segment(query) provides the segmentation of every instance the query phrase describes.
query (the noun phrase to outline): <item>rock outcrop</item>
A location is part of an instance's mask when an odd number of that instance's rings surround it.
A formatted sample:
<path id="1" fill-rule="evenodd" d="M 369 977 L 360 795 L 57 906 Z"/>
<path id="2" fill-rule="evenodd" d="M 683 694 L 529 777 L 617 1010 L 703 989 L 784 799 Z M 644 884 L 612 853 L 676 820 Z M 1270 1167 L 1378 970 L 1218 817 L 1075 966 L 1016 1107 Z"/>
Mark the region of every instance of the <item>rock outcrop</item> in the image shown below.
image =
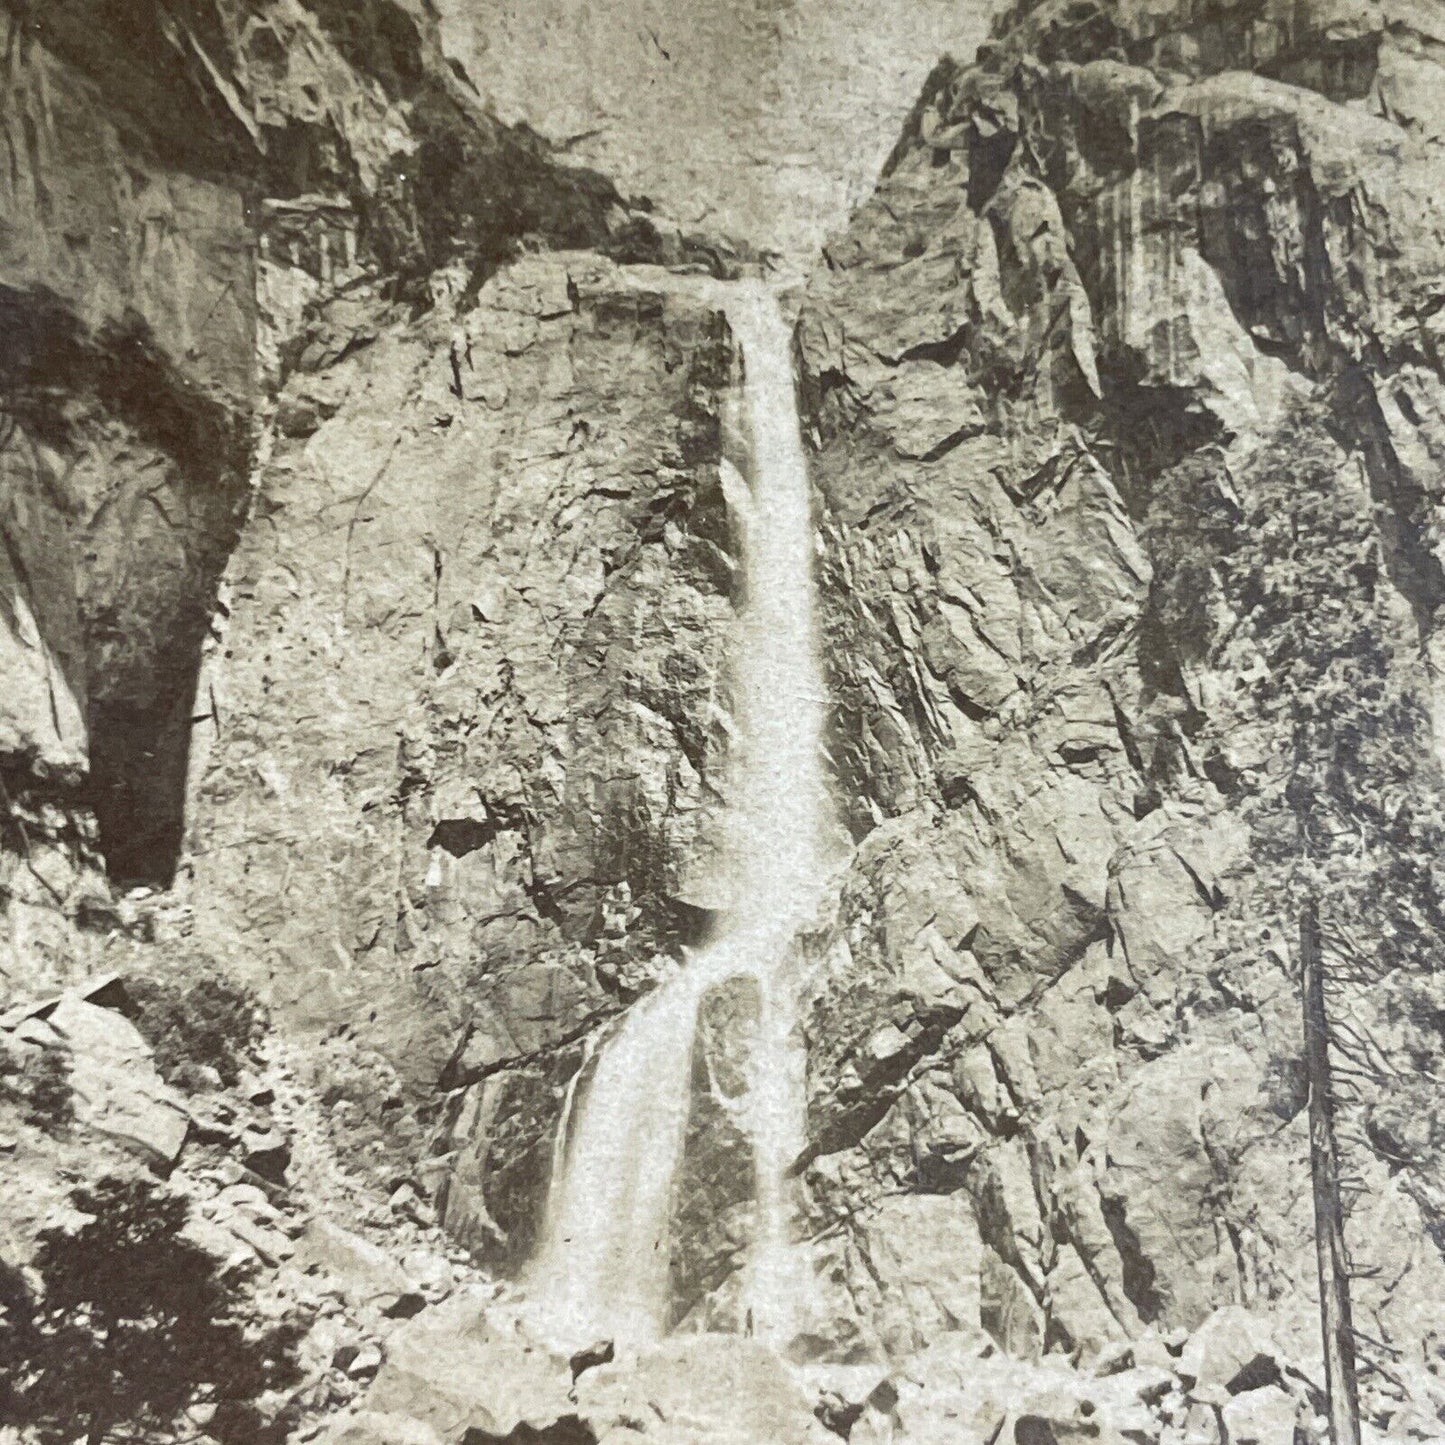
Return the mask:
<path id="1" fill-rule="evenodd" d="M 1097 1358 L 1152 1329 L 1194 1329 L 1218 1306 L 1235 1303 L 1270 1314 L 1298 1359 L 1318 1358 L 1295 933 L 1303 899 L 1321 894 L 1346 1091 L 1357 1321 L 1381 1347 L 1375 1407 L 1383 1424 L 1409 1392 L 1432 1399 L 1440 1360 L 1421 1310 L 1441 1282 L 1438 1114 L 1406 1076 L 1440 1049 L 1427 1009 L 1442 899 L 1436 858 L 1441 796 L 1439 476 L 1445 379 L 1435 321 L 1443 245 L 1438 113 L 1420 79 L 1436 50 L 1429 7 L 1104 5 L 1018 5 L 970 67 L 939 65 L 874 197 L 830 245 L 809 287 L 797 336 L 821 503 L 837 780 L 858 845 L 808 1027 L 813 1119 L 806 1181 L 833 1351 L 896 1354 L 936 1335 L 965 1279 L 980 1286 L 956 1327 L 985 1330 L 1014 1355 Z M 1419 1112 L 1408 1143 L 1390 1128 L 1403 1090 Z"/>
<path id="2" fill-rule="evenodd" d="M 225 568 L 247 517 L 273 393 L 293 366 L 315 372 L 326 353 L 304 318 L 340 292 L 427 306 L 439 271 L 470 295 L 522 246 L 596 246 L 630 260 L 685 260 L 723 268 L 726 249 L 692 243 L 654 217 L 632 212 L 602 176 L 561 165 L 535 136 L 488 116 L 442 56 L 429 8 L 382 0 L 360 6 L 215 0 L 127 7 L 123 16 L 83 0 L 36 8 L 18 1 L 4 10 L 6 83 L 0 109 L 10 160 L 0 184 L 0 319 L 8 339 L 0 371 L 4 418 L 4 661 L 12 685 L 0 728 L 5 794 L 6 972 L 13 988 L 41 990 L 91 968 L 97 939 L 117 924 L 107 885 L 168 887 L 181 852 L 192 729 L 214 709 L 196 684 Z"/>
<path id="3" fill-rule="evenodd" d="M 733 349 L 720 315 L 704 303 L 664 295 L 592 256 L 530 258 L 499 273 L 455 322 L 437 312 L 413 326 L 366 315 L 351 297 L 280 396 L 278 438 L 257 486 L 256 517 L 226 574 L 228 621 L 217 652 L 188 863 L 194 934 L 251 983 L 289 1027 L 323 1040 L 316 1070 L 344 1134 L 388 1148 L 386 1168 L 409 1168 L 428 1147 L 420 1125 L 446 1106 L 440 1170 L 448 1224 L 489 1257 L 520 1263 L 538 1221 L 552 1156 L 550 1133 L 587 1038 L 707 919 L 708 821 L 721 794 L 721 674 L 732 568 L 719 464 Z"/>

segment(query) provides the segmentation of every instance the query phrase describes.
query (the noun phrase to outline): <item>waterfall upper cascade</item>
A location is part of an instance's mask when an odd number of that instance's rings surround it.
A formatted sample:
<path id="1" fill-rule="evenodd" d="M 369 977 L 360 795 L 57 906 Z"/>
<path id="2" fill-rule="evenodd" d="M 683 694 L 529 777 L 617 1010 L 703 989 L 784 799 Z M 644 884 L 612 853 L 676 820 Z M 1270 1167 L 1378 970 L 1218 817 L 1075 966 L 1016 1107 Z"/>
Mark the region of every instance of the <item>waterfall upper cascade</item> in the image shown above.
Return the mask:
<path id="1" fill-rule="evenodd" d="M 669 1307 L 670 1213 L 689 1117 L 691 1064 L 699 1005 L 710 987 L 739 975 L 757 981 L 760 1011 L 738 1118 L 752 1145 L 756 1186 L 756 1219 L 742 1301 L 756 1334 L 779 1341 L 791 1334 L 806 1296 L 806 1270 L 792 1242 L 786 1169 L 804 1145 L 804 1062 L 786 968 L 797 932 L 815 904 L 819 887 L 826 795 L 821 760 L 824 691 L 815 636 L 809 484 L 795 401 L 790 331 L 773 292 L 759 282 L 725 287 L 723 305 L 744 360 L 744 401 L 751 456 L 750 495 L 742 520 L 745 590 L 735 657 L 737 748 L 734 773 L 739 837 L 732 904 L 713 943 L 631 1009 L 601 1049 L 589 1078 L 567 1105 L 540 1250 L 531 1273 L 532 1293 L 548 1330 L 558 1338 L 585 1343 L 600 1337 L 643 1342 L 664 1332 Z"/>

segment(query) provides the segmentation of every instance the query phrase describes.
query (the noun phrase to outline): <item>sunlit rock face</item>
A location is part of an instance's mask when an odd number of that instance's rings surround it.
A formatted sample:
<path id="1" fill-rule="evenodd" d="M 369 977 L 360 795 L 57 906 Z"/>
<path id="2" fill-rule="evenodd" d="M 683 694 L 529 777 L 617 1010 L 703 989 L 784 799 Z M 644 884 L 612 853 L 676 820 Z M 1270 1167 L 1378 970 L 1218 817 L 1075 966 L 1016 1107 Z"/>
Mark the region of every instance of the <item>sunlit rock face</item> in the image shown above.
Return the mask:
<path id="1" fill-rule="evenodd" d="M 500 116 L 524 121 L 614 178 L 625 194 L 650 196 L 664 212 L 691 226 L 744 237 L 801 268 L 871 187 L 918 87 L 940 54 L 970 57 L 986 27 L 990 6 L 986 0 L 671 0 L 448 0 L 442 5 L 444 42 Z"/>
<path id="2" fill-rule="evenodd" d="M 733 389 L 733 348 L 714 309 L 637 284 L 598 253 L 726 270 L 727 242 L 690 247 L 656 218 L 630 214 L 611 184 L 488 113 L 442 57 L 427 7 L 211 3 L 137 8 L 107 41 L 97 8 L 78 1 L 11 18 L 0 278 L 4 561 L 0 651 L 11 688 L 0 713 L 5 923 L 0 948 L 8 998 L 41 997 L 106 965 L 150 967 L 179 952 L 252 985 L 325 1085 L 337 1147 L 379 1179 L 420 1170 L 458 1236 L 511 1266 L 525 1256 L 547 1186 L 551 1127 L 586 1033 L 649 986 L 664 956 L 699 938 L 713 905 L 704 864 L 725 728 L 718 667 L 734 567 L 719 476 L 722 397 Z M 462 1158 L 425 1166 L 452 1130 L 490 1159 L 475 1190 Z"/>
<path id="3" fill-rule="evenodd" d="M 448 263 L 483 275 L 514 250 L 522 233 L 564 244 L 602 243 L 628 226 L 611 185 L 586 170 L 559 171 L 537 138 L 515 132 L 485 112 L 447 66 L 425 6 L 214 2 L 113 9 L 80 0 L 4 9 L 7 76 L 0 107 L 9 160 L 0 183 L 0 313 L 8 343 L 0 364 L 4 659 L 14 686 L 0 726 L 0 757 L 13 816 L 0 863 L 13 923 L 0 947 L 14 987 L 39 990 L 85 973 L 117 922 L 110 886 L 168 888 L 182 852 L 197 676 L 225 566 L 245 522 L 263 419 L 279 379 L 306 346 L 298 337 L 304 308 L 361 279 L 416 302 L 428 295 L 427 276 Z"/>
<path id="4" fill-rule="evenodd" d="M 1018 6 L 971 67 L 943 64 L 930 79 L 880 186 L 812 274 L 798 330 L 825 557 L 823 582 L 837 783 L 859 845 L 809 1019 L 812 1232 L 835 1297 L 830 1348 L 841 1355 L 911 1349 L 952 1317 L 1021 1353 L 1103 1351 L 1150 1328 L 1192 1328 L 1224 1302 L 1273 1312 L 1304 1357 L 1318 1348 L 1295 956 L 1300 858 L 1307 855 L 1337 926 L 1338 1007 L 1396 1057 L 1435 1058 L 1439 1036 L 1409 1002 L 1427 982 L 1440 903 L 1434 844 L 1439 805 L 1439 474 L 1445 394 L 1435 306 L 1445 228 L 1437 108 L 1401 79 L 1433 55 L 1429 24 L 1406 7 L 1218 6 Z M 1421 1304 L 1441 1277 L 1439 1124 L 1423 1124 L 1397 1149 L 1401 1088 L 1434 1121 L 1425 1093 L 1377 1072 L 1348 1091 L 1352 1165 L 1366 1182 L 1347 1227 L 1361 1268 L 1401 1260 L 1358 1286 L 1358 1308 L 1418 1373 L 1431 1361 Z M 1389 960 L 1365 983 L 1341 935 L 1374 930 Z"/>
<path id="5" fill-rule="evenodd" d="M 297 1028 L 348 1036 L 347 1057 L 394 1083 L 346 1093 L 359 1128 L 405 1098 L 446 1102 L 457 1146 L 478 1152 L 454 1170 L 445 1208 L 459 1235 L 496 1257 L 519 1263 L 538 1224 L 551 1158 L 549 1133 L 585 1034 L 646 984 L 661 955 L 692 939 L 703 911 L 694 903 L 725 740 L 716 721 L 732 562 L 719 476 L 721 398 L 731 379 L 732 345 L 710 307 L 630 285 L 610 264 L 583 255 L 534 258 L 505 270 L 451 321 L 337 307 L 324 346 L 281 392 L 281 433 L 258 482 L 256 517 L 225 578 L 230 616 L 213 673 L 219 719 L 198 766 L 191 890 L 203 929 Z M 422 1153 L 422 1137 L 403 1135 L 394 1146 Z"/>
<path id="6" fill-rule="evenodd" d="M 15 988 L 44 990 L 93 968 L 116 926 L 140 939 L 151 927 L 113 908 L 112 889 L 170 888 L 184 852 L 191 748 L 214 709 L 197 688 L 202 652 L 213 646 L 222 574 L 247 522 L 279 385 L 294 368 L 313 374 L 334 359 L 325 336 L 349 339 L 348 320 L 313 322 L 337 293 L 404 299 L 408 312 L 432 309 L 438 297 L 477 290 L 520 246 L 593 246 L 637 260 L 687 260 L 687 244 L 653 218 L 632 216 L 603 176 L 559 161 L 536 136 L 498 122 L 446 63 L 429 9 L 381 0 L 356 7 L 198 0 L 181 6 L 129 6 L 123 18 L 86 0 L 5 11 L 7 78 L 0 109 L 10 162 L 0 180 L 0 315 L 8 340 L 0 365 L 4 655 L 14 686 L 0 723 L 0 759 L 14 816 L 0 863 L 12 923 L 0 948 Z M 284 437 L 305 426 L 305 398 L 275 418 Z M 713 269 L 727 264 L 722 244 L 693 257 Z"/>

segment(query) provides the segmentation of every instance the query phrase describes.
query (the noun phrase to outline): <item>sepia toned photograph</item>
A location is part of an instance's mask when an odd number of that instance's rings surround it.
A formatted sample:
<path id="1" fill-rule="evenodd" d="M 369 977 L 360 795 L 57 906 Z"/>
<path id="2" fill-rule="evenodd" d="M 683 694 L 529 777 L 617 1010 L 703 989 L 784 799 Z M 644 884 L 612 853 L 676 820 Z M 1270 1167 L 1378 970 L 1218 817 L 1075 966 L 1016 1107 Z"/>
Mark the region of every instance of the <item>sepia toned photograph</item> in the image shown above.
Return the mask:
<path id="1" fill-rule="evenodd" d="M 0 0 L 0 1445 L 1445 1445 L 1445 0 Z"/>

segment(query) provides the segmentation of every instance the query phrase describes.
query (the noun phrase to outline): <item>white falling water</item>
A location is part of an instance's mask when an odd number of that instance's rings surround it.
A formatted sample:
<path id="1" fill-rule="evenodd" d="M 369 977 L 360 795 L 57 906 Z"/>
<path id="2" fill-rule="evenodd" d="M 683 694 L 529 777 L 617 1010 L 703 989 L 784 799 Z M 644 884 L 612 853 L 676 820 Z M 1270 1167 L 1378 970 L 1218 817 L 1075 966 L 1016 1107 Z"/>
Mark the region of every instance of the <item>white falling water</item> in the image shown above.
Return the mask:
<path id="1" fill-rule="evenodd" d="M 796 1036 L 792 988 L 784 971 L 795 936 L 816 902 L 825 801 L 820 749 L 825 694 L 815 640 L 809 487 L 794 395 L 790 332 L 772 292 L 758 282 L 726 287 L 723 304 L 744 358 L 746 416 L 751 447 L 750 501 L 743 519 L 746 597 L 736 647 L 738 750 L 735 765 L 738 838 L 734 901 L 715 942 L 631 1009 L 602 1047 L 580 1100 L 570 1100 L 539 1253 L 531 1274 L 532 1293 L 546 1328 L 560 1339 L 582 1343 L 604 1337 L 637 1343 L 657 1337 L 666 1326 L 669 1303 L 670 1213 L 687 1130 L 693 1045 L 699 1006 L 708 989 L 729 977 L 751 976 L 759 985 L 760 1013 L 739 1120 L 753 1144 L 757 1187 L 756 1227 L 743 1291 L 745 1312 L 756 1335 L 782 1342 L 790 1335 L 805 1294 L 805 1268 L 792 1242 L 786 1170 L 804 1145 L 804 1058 Z"/>

